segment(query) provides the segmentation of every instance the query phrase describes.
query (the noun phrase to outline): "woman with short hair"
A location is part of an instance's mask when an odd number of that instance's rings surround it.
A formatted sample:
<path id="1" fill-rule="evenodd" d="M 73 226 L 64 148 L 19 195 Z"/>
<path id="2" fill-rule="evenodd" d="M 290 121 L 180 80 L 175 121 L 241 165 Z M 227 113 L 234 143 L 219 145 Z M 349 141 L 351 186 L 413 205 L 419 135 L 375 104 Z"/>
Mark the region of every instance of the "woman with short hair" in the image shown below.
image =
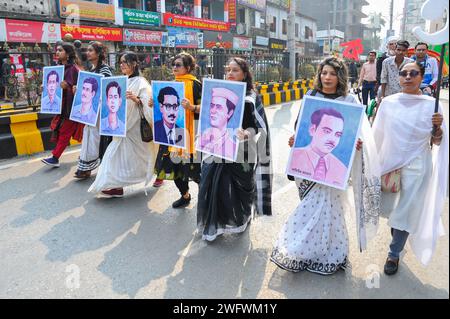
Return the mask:
<path id="1" fill-rule="evenodd" d="M 409 237 L 413 251 L 421 263 L 425 265 L 429 263 L 436 246 L 437 238 L 443 234 L 440 216 L 442 212 L 447 192 L 448 170 L 448 130 L 442 116 L 442 105 L 435 113 L 435 99 L 422 94 L 420 88 L 425 71 L 424 67 L 416 62 L 411 62 L 404 65 L 399 72 L 400 84 L 402 88 L 402 92 L 384 98 L 379 108 L 373 127 L 374 135 L 377 148 L 381 161 L 381 174 L 387 174 L 400 169 L 400 189 L 398 193 L 383 192 L 382 201 L 382 211 L 390 215 L 388 224 L 391 228 L 392 239 L 384 270 L 387 275 L 392 275 L 397 272 L 401 253 Z"/>

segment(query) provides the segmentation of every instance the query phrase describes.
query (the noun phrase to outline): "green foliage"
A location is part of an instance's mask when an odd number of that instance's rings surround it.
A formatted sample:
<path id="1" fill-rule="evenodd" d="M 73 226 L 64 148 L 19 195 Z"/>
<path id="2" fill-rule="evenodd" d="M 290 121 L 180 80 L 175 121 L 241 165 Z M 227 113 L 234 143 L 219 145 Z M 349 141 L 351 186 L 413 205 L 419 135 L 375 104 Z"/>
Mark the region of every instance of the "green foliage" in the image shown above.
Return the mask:
<path id="1" fill-rule="evenodd" d="M 314 78 L 316 72 L 314 66 L 310 64 L 301 64 L 299 70 L 299 77 L 303 79 L 310 79 Z"/>
<path id="2" fill-rule="evenodd" d="M 157 66 L 149 68 L 146 68 L 142 70 L 142 74 L 150 83 L 152 80 L 161 81 L 172 81 L 174 80 L 174 76 L 172 70 L 170 69 L 165 65 L 161 66 Z"/>

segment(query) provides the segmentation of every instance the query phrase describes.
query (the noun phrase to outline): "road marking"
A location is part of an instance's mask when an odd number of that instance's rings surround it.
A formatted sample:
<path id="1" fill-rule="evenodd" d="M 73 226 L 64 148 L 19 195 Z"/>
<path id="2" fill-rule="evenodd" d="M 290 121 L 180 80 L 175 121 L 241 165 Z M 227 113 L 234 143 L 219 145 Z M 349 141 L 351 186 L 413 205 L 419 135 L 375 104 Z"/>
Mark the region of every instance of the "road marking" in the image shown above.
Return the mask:
<path id="1" fill-rule="evenodd" d="M 38 162 L 47 157 L 49 156 L 47 154 L 46 156 L 42 156 L 37 158 L 31 159 L 22 160 L 11 164 L 5 164 L 7 165 L 0 166 L 0 170 L 3 170 L 11 168 L 29 164 L 36 162 Z M 62 156 L 73 154 L 81 151 L 79 150 L 81 149 L 74 149 L 76 150 L 71 150 L 64 153 L 63 154 Z"/>
<path id="2" fill-rule="evenodd" d="M 296 186 L 295 182 L 288 182 L 290 183 L 286 185 L 272 194 L 272 197 L 275 198 L 278 196 L 283 194 L 287 192 L 292 188 Z"/>

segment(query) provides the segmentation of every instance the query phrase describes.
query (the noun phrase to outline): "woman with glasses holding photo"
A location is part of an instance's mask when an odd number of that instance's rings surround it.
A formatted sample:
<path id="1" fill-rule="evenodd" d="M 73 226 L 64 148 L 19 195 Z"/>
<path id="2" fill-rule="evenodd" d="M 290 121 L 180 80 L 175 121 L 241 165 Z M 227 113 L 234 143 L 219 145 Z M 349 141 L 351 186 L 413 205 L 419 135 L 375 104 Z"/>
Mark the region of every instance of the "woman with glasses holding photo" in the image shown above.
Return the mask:
<path id="1" fill-rule="evenodd" d="M 383 192 L 382 197 L 382 212 L 390 214 L 388 224 L 391 228 L 392 239 L 388 256 L 383 270 L 388 276 L 397 273 L 400 256 L 409 237 L 413 251 L 422 264 L 426 265 L 430 260 L 436 245 L 437 239 L 443 232 L 440 216 L 442 212 L 447 191 L 448 165 L 448 132 L 443 119 L 441 106 L 436 114 L 435 109 L 435 99 L 421 94 L 420 86 L 424 76 L 425 70 L 418 62 L 410 62 L 401 67 L 399 76 L 402 92 L 384 98 L 381 104 L 373 126 L 375 141 L 381 162 L 381 174 L 384 175 L 394 171 L 400 169 L 400 192 L 393 193 Z"/>
<path id="2" fill-rule="evenodd" d="M 173 179 L 180 193 L 181 197 L 172 204 L 172 208 L 182 208 L 188 206 L 191 200 L 191 196 L 189 192 L 189 181 L 192 180 L 198 184 L 200 181 L 200 160 L 197 156 L 194 144 L 195 138 L 195 122 L 198 118 L 200 110 L 202 88 L 202 84 L 193 74 L 196 64 L 195 60 L 190 54 L 182 52 L 174 57 L 172 64 L 172 69 L 176 81 L 185 83 L 185 99 L 182 100 L 181 105 L 185 110 L 186 124 L 186 144 L 187 148 L 185 150 L 161 145 L 159 151 L 155 168 L 157 178 L 153 185 L 154 187 L 158 187 L 162 185 L 164 179 Z M 153 106 L 153 101 L 150 99 L 150 105 Z"/>

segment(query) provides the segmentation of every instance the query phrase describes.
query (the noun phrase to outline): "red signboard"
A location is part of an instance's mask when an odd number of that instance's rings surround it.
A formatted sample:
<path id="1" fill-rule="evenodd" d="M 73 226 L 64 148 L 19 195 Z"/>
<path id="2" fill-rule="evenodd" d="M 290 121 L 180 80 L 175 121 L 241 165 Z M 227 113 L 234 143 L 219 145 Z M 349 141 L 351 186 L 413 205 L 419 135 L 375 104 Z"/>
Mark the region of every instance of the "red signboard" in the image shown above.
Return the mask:
<path id="1" fill-rule="evenodd" d="M 211 20 L 182 16 L 169 13 L 165 13 L 163 21 L 164 21 L 164 25 L 174 27 L 179 27 L 197 29 L 217 31 L 225 32 L 229 32 L 230 28 L 230 24 L 227 22 Z"/>
<path id="2" fill-rule="evenodd" d="M 61 39 L 60 28 L 59 24 L 50 23 L 46 23 L 35 21 L 15 20 L 5 19 L 6 33 L 6 38 L 8 42 L 18 42 L 41 43 L 45 43 L 50 42 L 54 43 Z"/>
<path id="3" fill-rule="evenodd" d="M 63 38 L 67 34 L 72 34 L 73 38 L 78 40 L 95 41 L 103 41 L 122 42 L 123 38 L 122 33 L 122 29 L 116 28 L 101 27 L 85 26 L 79 26 L 61 25 L 61 34 Z"/>
<path id="4" fill-rule="evenodd" d="M 225 0 L 228 1 L 228 20 L 232 26 L 236 26 L 236 0 Z"/>

